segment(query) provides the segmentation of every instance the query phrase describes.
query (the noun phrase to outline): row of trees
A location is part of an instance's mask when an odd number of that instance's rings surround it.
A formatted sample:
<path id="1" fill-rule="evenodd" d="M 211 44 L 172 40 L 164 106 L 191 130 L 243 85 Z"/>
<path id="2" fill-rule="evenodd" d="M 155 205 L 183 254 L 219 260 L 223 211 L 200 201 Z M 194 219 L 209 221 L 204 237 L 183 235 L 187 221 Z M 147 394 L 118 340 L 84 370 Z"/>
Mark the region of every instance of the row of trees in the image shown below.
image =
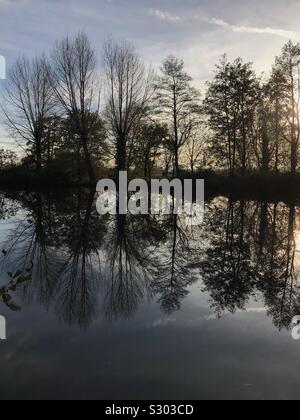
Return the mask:
<path id="1" fill-rule="evenodd" d="M 213 80 L 209 83 L 205 98 L 201 101 L 200 93 L 193 87 L 191 77 L 186 73 L 183 62 L 172 55 L 164 61 L 158 76 L 151 68 L 147 69 L 134 47 L 127 43 L 106 42 L 103 49 L 103 73 L 98 73 L 95 52 L 86 35 L 81 33 L 74 38 L 66 38 L 56 44 L 48 58 L 19 59 L 9 72 L 3 109 L 9 131 L 26 153 L 25 163 L 40 173 L 43 169 L 57 166 L 72 173 L 76 172 L 80 178 L 87 175 L 90 181 L 96 181 L 98 169 L 112 166 L 113 161 L 117 170 L 136 169 L 149 179 L 155 167 L 163 167 L 165 172 L 178 176 L 183 166 L 195 169 L 212 167 L 228 171 L 229 175 L 242 174 L 255 170 L 296 173 L 298 169 L 300 129 L 300 46 L 289 42 L 276 60 L 270 77 L 257 77 L 251 63 L 244 63 L 241 57 L 230 63 L 225 55 L 217 66 Z"/>
<path id="2" fill-rule="evenodd" d="M 265 172 L 273 171 L 277 172 L 282 171 L 296 173 L 299 165 L 300 112 L 300 44 L 295 45 L 290 41 L 284 47 L 281 55 L 276 60 L 269 78 L 263 77 L 257 77 L 251 63 L 244 63 L 240 58 L 231 63 L 224 56 L 217 67 L 214 79 L 209 85 L 204 105 L 210 127 L 214 134 L 211 138 L 210 148 L 219 166 L 227 168 L 230 174 L 240 173 L 244 175 L 249 170 L 259 170 Z"/>
<path id="3" fill-rule="evenodd" d="M 60 158 L 65 166 L 70 158 L 72 167 L 77 164 L 78 174 L 84 162 L 84 170 L 88 175 L 90 181 L 96 181 L 95 168 L 107 165 L 114 160 L 117 170 L 125 170 L 131 167 L 143 170 L 145 177 L 149 176 L 158 159 L 165 163 L 166 168 L 174 167 L 174 173 L 179 171 L 180 152 L 199 124 L 201 110 L 198 92 L 191 85 L 191 78 L 184 72 L 184 63 L 173 57 L 169 57 L 163 64 L 161 77 L 156 77 L 152 69 L 146 69 L 140 57 L 132 46 L 126 43 L 118 44 L 112 41 L 105 43 L 103 50 L 103 75 L 98 74 L 95 53 L 87 37 L 82 33 L 73 39 L 67 38 L 56 44 L 49 58 L 21 59 L 14 65 L 9 74 L 3 109 L 10 132 L 26 152 L 27 163 L 34 166 L 38 173 Z"/>

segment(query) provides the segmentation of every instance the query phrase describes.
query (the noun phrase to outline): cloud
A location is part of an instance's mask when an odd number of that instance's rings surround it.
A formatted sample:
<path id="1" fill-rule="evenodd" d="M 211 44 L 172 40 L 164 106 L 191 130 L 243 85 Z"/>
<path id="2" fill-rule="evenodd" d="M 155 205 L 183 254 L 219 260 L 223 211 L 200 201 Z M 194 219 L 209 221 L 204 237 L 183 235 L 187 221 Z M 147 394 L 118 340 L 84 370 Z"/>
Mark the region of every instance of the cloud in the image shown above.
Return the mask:
<path id="1" fill-rule="evenodd" d="M 170 22 L 173 23 L 177 23 L 182 21 L 182 19 L 180 16 L 174 15 L 168 12 L 159 10 L 160 9 L 150 9 L 149 12 L 150 15 L 153 16 L 162 21 Z"/>
<path id="2" fill-rule="evenodd" d="M 294 31 L 290 31 L 281 29 L 277 29 L 268 27 L 262 28 L 256 27 L 240 26 L 232 25 L 228 23 L 223 20 L 215 18 L 210 18 L 212 19 L 208 19 L 208 22 L 214 25 L 216 25 L 233 31 L 234 32 L 245 33 L 262 34 L 266 34 L 279 36 L 287 38 L 292 39 L 299 37 L 298 33 Z"/>
<path id="3" fill-rule="evenodd" d="M 232 31 L 238 33 L 248 33 L 265 35 L 273 35 L 291 39 L 299 38 L 300 34 L 298 32 L 294 31 L 287 30 L 268 27 L 256 27 L 248 26 L 232 25 L 221 19 L 215 18 L 203 18 L 197 15 L 189 17 L 184 17 L 170 13 L 170 12 L 152 8 L 148 10 L 149 14 L 159 20 L 172 23 L 177 23 L 181 22 L 186 21 L 190 23 L 201 20 L 209 23 Z"/>

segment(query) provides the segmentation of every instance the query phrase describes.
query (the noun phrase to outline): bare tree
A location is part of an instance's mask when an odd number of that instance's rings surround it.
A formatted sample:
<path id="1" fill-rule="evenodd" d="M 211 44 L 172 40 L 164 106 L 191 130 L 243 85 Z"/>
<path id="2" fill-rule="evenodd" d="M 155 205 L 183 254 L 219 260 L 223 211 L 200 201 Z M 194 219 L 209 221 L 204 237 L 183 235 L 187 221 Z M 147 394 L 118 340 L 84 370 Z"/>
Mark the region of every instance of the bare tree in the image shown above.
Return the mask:
<path id="1" fill-rule="evenodd" d="M 271 75 L 266 85 L 265 90 L 268 91 L 264 94 L 267 96 L 270 110 L 271 110 L 270 121 L 271 129 L 271 135 L 274 140 L 275 144 L 274 169 L 278 173 L 283 164 L 284 166 L 284 160 L 283 156 L 287 154 L 285 151 L 283 146 L 285 142 L 284 136 L 285 118 L 284 111 L 285 113 L 285 104 L 286 80 L 284 75 L 281 70 L 276 63 L 273 67 Z"/>
<path id="2" fill-rule="evenodd" d="M 133 161 L 135 168 L 143 172 L 145 180 L 150 182 L 152 173 L 154 168 L 162 154 L 162 148 L 165 140 L 168 134 L 167 127 L 163 125 L 158 124 L 152 121 L 148 122 L 143 121 L 138 130 L 136 137 L 136 141 L 134 149 L 134 157 Z"/>
<path id="3" fill-rule="evenodd" d="M 284 81 L 283 85 L 281 85 L 281 98 L 283 98 L 282 107 L 285 118 L 285 123 L 286 133 L 285 139 L 290 145 L 290 169 L 292 174 L 296 174 L 298 167 L 300 135 L 300 43 L 294 44 L 290 40 L 284 47 L 281 55 L 276 60 L 275 69 Z"/>
<path id="4" fill-rule="evenodd" d="M 198 167 L 201 165 L 205 166 L 210 162 L 206 156 L 206 152 L 207 152 L 206 148 L 208 143 L 209 143 L 211 134 L 208 129 L 204 127 L 204 125 L 199 123 L 195 128 L 192 133 L 184 147 L 185 156 L 190 167 L 192 175 L 194 175 L 196 167 Z"/>
<path id="5" fill-rule="evenodd" d="M 106 117 L 109 124 L 114 145 L 114 157 L 116 162 L 116 166 L 119 171 L 127 170 L 127 162 L 128 152 L 135 137 L 135 130 L 145 113 L 151 96 L 151 87 L 152 71 L 147 72 L 138 54 L 132 46 L 125 42 L 120 44 L 110 41 L 104 45 L 103 58 L 106 78 L 107 98 Z"/>
<path id="6" fill-rule="evenodd" d="M 90 115 L 95 112 L 99 111 L 100 91 L 96 74 L 96 62 L 95 53 L 86 35 L 80 32 L 74 39 L 67 38 L 56 44 L 52 55 L 53 63 L 53 74 L 54 72 L 53 85 L 57 99 L 63 112 L 71 121 L 77 133 L 79 145 L 79 150 L 83 150 L 88 174 L 90 181 L 95 181 L 95 175 L 91 157 L 90 144 L 90 134 L 93 129 L 90 123 Z"/>
<path id="7" fill-rule="evenodd" d="M 55 104 L 53 98 L 53 92 L 49 77 L 51 73 L 48 63 L 45 58 L 35 58 L 31 61 L 24 57 L 16 62 L 9 73 L 5 94 L 4 106 L 2 107 L 7 123 L 10 132 L 17 141 L 20 147 L 28 153 L 32 155 L 37 173 L 40 173 L 42 168 L 42 156 L 43 150 L 47 137 L 47 127 L 46 122 L 53 113 Z"/>
<path id="8" fill-rule="evenodd" d="M 179 175 L 179 159 L 181 150 L 191 136 L 195 125 L 198 124 L 200 109 L 199 99 L 200 95 L 198 91 L 191 86 L 192 79 L 184 70 L 184 62 L 173 56 L 169 56 L 163 63 L 161 70 L 162 76 L 157 79 L 156 88 L 157 93 L 156 98 L 159 116 L 164 118 L 164 122 L 168 122 L 172 133 L 170 140 L 169 148 L 174 157 L 174 175 Z"/>

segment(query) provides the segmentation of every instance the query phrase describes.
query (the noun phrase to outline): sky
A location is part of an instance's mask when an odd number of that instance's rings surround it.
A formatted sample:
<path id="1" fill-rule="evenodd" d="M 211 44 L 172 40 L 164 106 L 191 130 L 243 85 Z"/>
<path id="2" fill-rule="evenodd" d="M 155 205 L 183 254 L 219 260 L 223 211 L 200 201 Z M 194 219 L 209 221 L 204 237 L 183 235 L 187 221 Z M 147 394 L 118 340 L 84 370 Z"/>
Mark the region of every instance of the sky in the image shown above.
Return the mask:
<path id="1" fill-rule="evenodd" d="M 158 67 L 162 60 L 171 53 L 185 60 L 187 71 L 193 76 L 195 85 L 201 89 L 205 86 L 205 82 L 213 77 L 214 66 L 222 54 L 227 53 L 231 60 L 241 55 L 245 61 L 252 61 L 258 73 L 269 72 L 275 56 L 279 54 L 285 42 L 291 39 L 300 42 L 300 0 L 294 0 L 220 0 L 0 0 L 0 54 L 6 58 L 8 72 L 11 64 L 21 55 L 33 56 L 44 52 L 48 53 L 55 41 L 83 30 L 88 34 L 96 49 L 99 59 L 99 70 L 101 66 L 101 51 L 104 40 L 112 37 L 117 40 L 127 40 L 133 43 L 140 52 L 146 62 Z M 8 147 L 11 142 L 6 136 L 3 127 L 0 122 L 0 147 Z M 0 89 L 5 82 L 0 79 Z"/>

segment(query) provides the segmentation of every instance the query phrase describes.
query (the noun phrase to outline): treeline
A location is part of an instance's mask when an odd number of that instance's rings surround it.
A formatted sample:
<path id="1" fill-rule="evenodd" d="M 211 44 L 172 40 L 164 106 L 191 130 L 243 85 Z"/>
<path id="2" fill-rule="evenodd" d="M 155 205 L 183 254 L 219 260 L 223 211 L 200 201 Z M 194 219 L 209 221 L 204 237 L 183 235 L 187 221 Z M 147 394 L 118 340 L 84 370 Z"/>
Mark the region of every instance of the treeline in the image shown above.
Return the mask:
<path id="1" fill-rule="evenodd" d="M 5 89 L 3 112 L 9 132 L 25 153 L 21 166 L 40 173 L 44 171 L 60 172 L 69 177 L 93 182 L 110 168 L 118 170 L 131 170 L 148 179 L 160 168 L 161 175 L 179 176 L 182 169 L 188 169 L 193 173 L 199 169 L 219 169 L 231 175 L 245 175 L 251 171 L 296 173 L 299 165 L 300 112 L 300 46 L 289 42 L 277 58 L 269 78 L 257 76 L 251 63 L 244 63 L 241 58 L 229 63 L 225 55 L 216 67 L 214 78 L 209 84 L 204 99 L 192 84 L 192 78 L 185 70 L 183 61 L 173 56 L 166 57 L 158 73 L 146 66 L 134 47 L 127 43 L 105 42 L 102 54 L 102 72 L 98 71 L 95 51 L 86 35 L 81 33 L 73 38 L 66 38 L 56 44 L 48 56 L 37 57 L 31 60 L 25 57 L 18 60 L 10 70 Z"/>
<path id="2" fill-rule="evenodd" d="M 227 169 L 231 175 L 238 173 L 244 175 L 251 170 L 297 173 L 299 166 L 300 110 L 300 44 L 294 45 L 291 41 L 284 46 L 281 56 L 276 58 L 270 77 L 257 77 L 251 63 L 245 63 L 239 58 L 232 63 L 224 56 L 217 67 L 214 79 L 209 85 L 204 104 L 209 126 L 213 133 L 209 147 L 218 165 Z"/>

